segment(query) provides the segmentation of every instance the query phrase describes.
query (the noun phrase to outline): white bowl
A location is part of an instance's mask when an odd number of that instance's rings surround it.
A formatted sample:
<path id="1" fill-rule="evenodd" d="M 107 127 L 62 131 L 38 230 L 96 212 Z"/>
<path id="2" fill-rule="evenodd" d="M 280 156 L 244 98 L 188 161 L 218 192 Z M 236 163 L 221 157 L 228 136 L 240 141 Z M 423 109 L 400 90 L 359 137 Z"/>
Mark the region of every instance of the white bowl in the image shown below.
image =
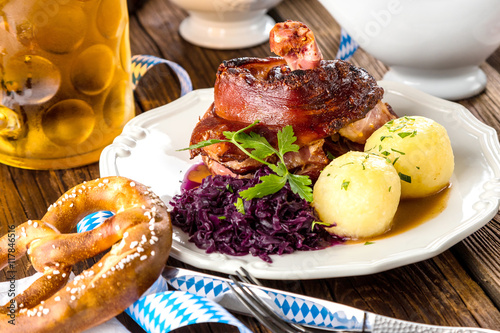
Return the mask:
<path id="1" fill-rule="evenodd" d="M 390 67 L 383 79 L 402 82 L 439 97 L 454 100 L 470 97 L 479 93 L 486 87 L 486 77 L 479 65 L 500 46 L 500 0 L 359 0 L 355 1 L 335 0 L 319 0 L 335 19 L 362 48 Z"/>
<path id="2" fill-rule="evenodd" d="M 187 11 L 189 16 L 183 20 L 179 28 L 179 32 L 183 38 L 193 44 L 204 47 L 218 49 L 232 49 L 250 47 L 266 42 L 269 38 L 269 32 L 275 24 L 274 20 L 266 14 L 269 9 L 279 4 L 282 0 L 169 0 L 173 3 Z"/>

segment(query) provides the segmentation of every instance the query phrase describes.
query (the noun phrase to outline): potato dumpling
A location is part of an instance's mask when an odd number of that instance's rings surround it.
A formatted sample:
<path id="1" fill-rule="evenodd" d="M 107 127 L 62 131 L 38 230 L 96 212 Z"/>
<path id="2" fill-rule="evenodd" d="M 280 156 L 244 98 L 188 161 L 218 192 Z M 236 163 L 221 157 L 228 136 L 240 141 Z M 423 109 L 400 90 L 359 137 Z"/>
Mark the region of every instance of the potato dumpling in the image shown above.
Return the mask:
<path id="1" fill-rule="evenodd" d="M 401 178 L 401 198 L 420 198 L 436 193 L 448 185 L 454 169 L 454 158 L 450 140 L 445 128 L 433 120 L 419 116 L 406 116 L 388 122 L 377 130 L 370 136 L 365 145 L 365 152 L 374 153 L 386 158 L 393 164 Z"/>
<path id="2" fill-rule="evenodd" d="M 313 189 L 313 205 L 322 221 L 326 223 L 335 225 L 326 229 L 329 233 L 354 239 L 366 238 L 379 235 L 390 229 L 395 214 L 399 203 L 401 190 L 400 180 L 395 168 L 382 157 L 361 152 L 349 152 L 333 160 L 322 172 Z"/>

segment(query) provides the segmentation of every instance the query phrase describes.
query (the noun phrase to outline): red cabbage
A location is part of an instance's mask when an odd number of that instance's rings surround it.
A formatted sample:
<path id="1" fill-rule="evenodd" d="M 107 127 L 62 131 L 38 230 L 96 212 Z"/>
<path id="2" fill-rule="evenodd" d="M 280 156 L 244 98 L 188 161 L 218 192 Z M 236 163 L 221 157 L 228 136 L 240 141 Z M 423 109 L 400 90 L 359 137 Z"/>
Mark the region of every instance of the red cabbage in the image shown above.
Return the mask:
<path id="1" fill-rule="evenodd" d="M 318 250 L 343 241 L 341 238 L 331 235 L 318 225 L 312 227 L 313 221 L 319 221 L 314 210 L 307 202 L 292 192 L 288 184 L 278 192 L 260 199 L 243 200 L 245 214 L 239 213 L 235 205 L 239 197 L 238 192 L 253 186 L 259 182 L 259 177 L 271 172 L 266 166 L 258 171 L 255 178 L 249 179 L 236 179 L 229 176 L 222 176 L 218 175 L 206 177 L 198 188 L 182 189 L 181 194 L 174 197 L 170 203 L 173 207 L 171 211 L 172 223 L 190 236 L 189 240 L 208 253 L 218 252 L 235 256 L 250 254 L 257 256 L 267 262 L 272 262 L 270 255 L 291 253 L 297 250 Z"/>

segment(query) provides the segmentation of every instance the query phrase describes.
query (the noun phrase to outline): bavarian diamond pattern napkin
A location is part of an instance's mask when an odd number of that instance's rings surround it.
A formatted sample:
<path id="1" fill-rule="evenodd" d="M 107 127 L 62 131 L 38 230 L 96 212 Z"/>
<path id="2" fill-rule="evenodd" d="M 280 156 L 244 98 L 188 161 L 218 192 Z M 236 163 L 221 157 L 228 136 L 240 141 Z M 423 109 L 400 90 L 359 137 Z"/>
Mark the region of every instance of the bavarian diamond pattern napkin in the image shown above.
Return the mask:
<path id="1" fill-rule="evenodd" d="M 232 325 L 237 327 L 241 333 L 250 333 L 252 332 L 226 310 L 216 303 L 202 296 L 195 295 L 184 291 L 168 291 L 168 286 L 166 281 L 161 275 L 156 282 L 148 289 L 140 299 L 126 309 L 125 312 L 139 324 L 147 333 L 166 333 L 183 326 L 199 323 L 212 322 L 222 323 Z M 104 222 L 107 218 L 113 215 L 111 212 L 97 212 L 87 216 L 78 223 L 77 228 L 77 232 L 84 232 L 93 229 Z M 219 290 L 211 287 L 206 290 L 210 294 L 210 289 Z"/>

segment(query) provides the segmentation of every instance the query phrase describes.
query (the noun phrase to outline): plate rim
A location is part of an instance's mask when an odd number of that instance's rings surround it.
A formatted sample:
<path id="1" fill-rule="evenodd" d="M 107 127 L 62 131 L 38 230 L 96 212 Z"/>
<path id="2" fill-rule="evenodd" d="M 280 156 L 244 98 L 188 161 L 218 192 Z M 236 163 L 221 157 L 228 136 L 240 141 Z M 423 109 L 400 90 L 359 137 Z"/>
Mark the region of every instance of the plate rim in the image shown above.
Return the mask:
<path id="1" fill-rule="evenodd" d="M 479 199 L 487 208 L 476 212 L 473 216 L 463 221 L 453 229 L 449 235 L 438 237 L 425 246 L 397 253 L 396 257 L 386 257 L 354 263 L 348 268 L 333 271 L 330 266 L 312 271 L 308 270 L 301 272 L 300 279 L 309 279 L 357 276 L 377 273 L 431 258 L 443 252 L 487 224 L 498 212 L 500 205 L 500 145 L 496 130 L 479 120 L 465 107 L 457 103 L 441 99 L 400 83 L 387 81 L 378 81 L 379 85 L 383 87 L 386 94 L 393 94 L 409 101 L 434 108 L 438 107 L 442 112 L 453 113 L 469 131 L 477 136 L 488 165 L 495 177 L 487 181 L 493 183 L 493 196 Z M 195 90 L 172 102 L 138 115 L 127 123 L 122 132 L 113 142 L 103 150 L 99 163 L 101 177 L 121 175 L 115 162 L 118 157 L 127 157 L 134 148 L 134 142 L 147 137 L 149 128 L 154 126 L 158 117 L 163 117 L 203 101 L 213 99 L 213 87 Z M 287 276 L 285 271 L 272 271 L 272 264 L 256 261 L 249 255 L 241 257 L 235 257 L 217 253 L 213 254 L 204 254 L 207 258 L 199 262 L 199 252 L 192 254 L 174 240 L 171 252 L 171 256 L 186 263 L 203 269 L 214 270 L 214 262 L 220 264 L 215 270 L 224 273 L 234 273 L 235 265 L 243 266 L 258 278 L 288 280 L 298 278 L 293 274 Z"/>

